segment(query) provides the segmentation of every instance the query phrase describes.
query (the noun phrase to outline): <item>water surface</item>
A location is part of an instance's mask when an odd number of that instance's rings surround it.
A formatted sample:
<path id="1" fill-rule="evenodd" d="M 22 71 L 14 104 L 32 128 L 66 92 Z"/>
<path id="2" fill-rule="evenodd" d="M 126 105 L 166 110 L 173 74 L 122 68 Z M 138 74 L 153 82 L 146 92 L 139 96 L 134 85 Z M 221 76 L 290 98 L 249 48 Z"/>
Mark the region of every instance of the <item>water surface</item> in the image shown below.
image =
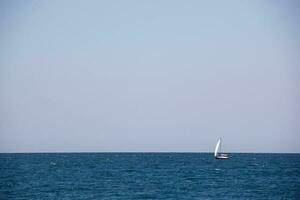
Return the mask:
<path id="1" fill-rule="evenodd" d="M 214 160 L 212 153 L 81 153 L 41 153 L 39 154 L 0 154 L 0 199 L 59 199 L 63 200 L 70 199 L 150 199 L 300 199 L 300 154 L 230 154 L 230 160 Z"/>

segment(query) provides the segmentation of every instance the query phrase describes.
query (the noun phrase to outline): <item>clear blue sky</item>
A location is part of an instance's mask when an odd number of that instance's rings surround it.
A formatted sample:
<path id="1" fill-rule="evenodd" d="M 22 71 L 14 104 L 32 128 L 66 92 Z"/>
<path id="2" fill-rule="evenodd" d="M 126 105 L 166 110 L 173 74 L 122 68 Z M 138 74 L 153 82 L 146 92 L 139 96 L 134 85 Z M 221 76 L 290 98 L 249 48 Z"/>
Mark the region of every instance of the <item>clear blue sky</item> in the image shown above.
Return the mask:
<path id="1" fill-rule="evenodd" d="M 300 108 L 299 78 L 300 48 L 300 1 L 233 0 L 227 1 L 176 1 L 172 0 L 154 1 L 10 1 L 1 0 L 0 6 L 0 152 L 99 151 L 212 151 L 219 136 L 223 137 L 223 150 L 231 152 L 300 152 L 299 130 Z"/>

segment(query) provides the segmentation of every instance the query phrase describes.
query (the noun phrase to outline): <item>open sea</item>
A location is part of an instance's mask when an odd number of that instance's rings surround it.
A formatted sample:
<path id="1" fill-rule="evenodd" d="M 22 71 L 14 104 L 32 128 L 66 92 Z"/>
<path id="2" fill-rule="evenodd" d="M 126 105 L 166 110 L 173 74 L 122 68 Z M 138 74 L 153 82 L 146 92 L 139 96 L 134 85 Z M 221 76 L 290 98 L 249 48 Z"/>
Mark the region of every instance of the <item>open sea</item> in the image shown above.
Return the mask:
<path id="1" fill-rule="evenodd" d="M 56 199 L 62 200 L 93 199 L 109 200 L 120 199 L 132 200 L 139 199 L 185 199 L 189 200 L 196 199 L 300 199 L 300 154 L 230 154 L 230 160 L 215 160 L 212 153 L 33 153 L 24 154 L 0 154 L 0 199 L 37 199 L 41 200 Z"/>

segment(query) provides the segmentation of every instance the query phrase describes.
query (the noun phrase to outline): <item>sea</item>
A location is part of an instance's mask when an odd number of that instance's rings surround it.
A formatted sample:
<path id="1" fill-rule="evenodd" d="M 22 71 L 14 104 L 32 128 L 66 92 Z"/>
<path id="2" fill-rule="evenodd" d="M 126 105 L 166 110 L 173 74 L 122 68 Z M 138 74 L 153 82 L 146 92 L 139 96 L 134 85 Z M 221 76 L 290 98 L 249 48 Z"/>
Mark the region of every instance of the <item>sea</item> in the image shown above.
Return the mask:
<path id="1" fill-rule="evenodd" d="M 16 154 L 0 154 L 0 200 L 12 199 L 65 200 L 90 199 L 112 200 L 123 199 L 130 200 L 143 199 L 178 199 L 182 200 L 209 199 L 300 199 L 300 154 L 281 154 L 231 153 L 229 160 L 215 160 L 212 153 L 20 153 Z"/>

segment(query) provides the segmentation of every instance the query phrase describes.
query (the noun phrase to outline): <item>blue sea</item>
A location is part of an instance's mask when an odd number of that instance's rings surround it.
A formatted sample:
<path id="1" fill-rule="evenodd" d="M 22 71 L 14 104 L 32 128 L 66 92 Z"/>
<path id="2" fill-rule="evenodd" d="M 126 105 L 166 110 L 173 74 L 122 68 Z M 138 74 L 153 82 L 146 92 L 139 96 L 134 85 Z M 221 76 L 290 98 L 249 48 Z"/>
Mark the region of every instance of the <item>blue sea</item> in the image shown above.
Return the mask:
<path id="1" fill-rule="evenodd" d="M 25 154 L 0 154 L 0 199 L 37 199 L 41 200 L 54 199 L 64 200 L 91 199 L 101 199 L 105 200 L 124 199 L 128 200 L 143 199 L 185 199 L 189 200 L 196 199 L 300 199 L 300 154 L 230 154 L 230 160 L 216 160 L 211 153 L 39 153 Z"/>

